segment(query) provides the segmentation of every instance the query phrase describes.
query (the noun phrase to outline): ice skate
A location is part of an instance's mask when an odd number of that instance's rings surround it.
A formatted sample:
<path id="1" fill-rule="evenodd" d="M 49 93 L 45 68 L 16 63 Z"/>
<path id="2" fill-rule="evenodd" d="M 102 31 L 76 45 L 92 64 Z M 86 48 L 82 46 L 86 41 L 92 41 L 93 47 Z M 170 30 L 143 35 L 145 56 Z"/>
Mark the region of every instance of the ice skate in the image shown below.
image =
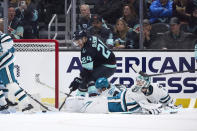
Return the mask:
<path id="1" fill-rule="evenodd" d="M 5 99 L 9 107 L 10 106 L 17 106 L 19 104 L 17 102 L 13 102 L 11 101 L 7 98 Z"/>
<path id="2" fill-rule="evenodd" d="M 27 113 L 33 113 L 33 109 L 34 107 L 30 104 L 29 104 L 23 108 L 22 111 L 22 112 Z"/>
<path id="3" fill-rule="evenodd" d="M 0 106 L 0 114 L 10 114 L 10 112 L 8 110 L 9 107 L 7 103 L 6 105 L 2 106 Z"/>

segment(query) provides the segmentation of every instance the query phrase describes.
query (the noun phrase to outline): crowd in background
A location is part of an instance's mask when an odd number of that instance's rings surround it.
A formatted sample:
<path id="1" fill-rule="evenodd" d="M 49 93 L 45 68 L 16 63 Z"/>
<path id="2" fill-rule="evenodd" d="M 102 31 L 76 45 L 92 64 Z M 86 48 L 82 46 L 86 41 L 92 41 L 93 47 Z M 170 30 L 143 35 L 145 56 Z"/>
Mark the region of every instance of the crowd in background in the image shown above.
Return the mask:
<path id="1" fill-rule="evenodd" d="M 38 25 L 38 12 L 34 3 L 34 1 L 26 1 L 20 0 L 18 1 L 9 1 L 8 6 L 8 32 L 10 36 L 14 39 L 34 39 L 39 38 L 38 34 L 39 30 Z"/>
<path id="2" fill-rule="evenodd" d="M 143 45 L 145 49 L 194 49 L 197 37 L 197 0 L 143 0 Z M 88 4 L 87 0 L 79 0 L 84 2 L 79 4 L 79 1 L 77 1 L 78 6 L 76 7 L 79 11 L 77 16 L 77 30 L 86 30 L 89 35 L 94 35 L 99 37 L 109 48 L 116 49 L 139 49 L 140 24 L 139 23 L 140 15 L 139 17 L 140 0 L 90 0 L 93 6 Z M 64 0 L 17 0 L 10 0 L 8 10 L 8 26 L 9 34 L 15 39 L 39 39 L 39 23 L 42 22 L 47 26 L 51 18 L 53 13 L 60 13 L 64 14 Z M 0 7 L 0 9 L 1 15 L 2 11 Z M 68 0 L 69 3 L 72 0 Z"/>
<path id="3" fill-rule="evenodd" d="M 143 7 L 143 46 L 147 49 L 194 49 L 197 37 L 197 0 L 144 0 Z M 139 49 L 139 36 L 140 32 L 139 17 L 139 0 L 100 0 L 98 1 L 94 0 L 95 5 L 92 9 L 87 3 L 80 5 L 80 15 L 78 19 L 77 30 L 87 30 L 89 35 L 95 35 L 101 39 L 102 39 L 104 43 L 111 48 L 116 49 Z"/>
<path id="4" fill-rule="evenodd" d="M 39 32 L 41 28 L 40 24 L 41 22 L 45 24 L 43 25 L 48 25 L 49 21 L 50 21 L 53 14 L 57 13 L 64 13 L 64 4 L 61 4 L 65 2 L 61 0 L 50 1 L 52 0 L 9 0 L 8 7 L 8 32 L 10 36 L 14 39 L 39 39 Z M 0 18 L 3 18 L 3 7 L 4 2 L 1 2 L 0 11 Z M 46 26 L 42 26 L 45 27 L 46 29 Z M 58 9 L 57 7 L 58 5 Z"/>

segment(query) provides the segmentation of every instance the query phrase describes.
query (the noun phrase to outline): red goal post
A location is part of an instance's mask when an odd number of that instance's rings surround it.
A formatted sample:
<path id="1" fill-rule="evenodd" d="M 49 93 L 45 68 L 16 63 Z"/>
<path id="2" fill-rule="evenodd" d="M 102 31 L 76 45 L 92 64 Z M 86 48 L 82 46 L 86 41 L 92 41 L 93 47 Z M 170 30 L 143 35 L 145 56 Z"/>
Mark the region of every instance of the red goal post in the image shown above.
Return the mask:
<path id="1" fill-rule="evenodd" d="M 57 40 L 45 39 L 15 39 L 14 42 L 14 46 L 16 50 L 16 54 L 15 65 L 18 66 L 16 70 L 16 76 L 18 81 L 22 88 L 26 89 L 31 95 L 32 91 L 33 93 L 37 91 L 42 99 L 39 100 L 45 99 L 41 97 L 46 97 L 46 101 L 48 99 L 54 99 L 54 104 L 55 108 L 59 108 L 59 45 Z M 50 92 L 54 93 L 53 95 L 49 96 L 46 95 Z M 53 96 L 55 98 L 49 98 Z M 48 89 L 50 88 L 55 88 L 53 89 Z M 45 89 L 48 88 L 47 90 Z M 40 93 L 42 92 L 43 94 Z"/>

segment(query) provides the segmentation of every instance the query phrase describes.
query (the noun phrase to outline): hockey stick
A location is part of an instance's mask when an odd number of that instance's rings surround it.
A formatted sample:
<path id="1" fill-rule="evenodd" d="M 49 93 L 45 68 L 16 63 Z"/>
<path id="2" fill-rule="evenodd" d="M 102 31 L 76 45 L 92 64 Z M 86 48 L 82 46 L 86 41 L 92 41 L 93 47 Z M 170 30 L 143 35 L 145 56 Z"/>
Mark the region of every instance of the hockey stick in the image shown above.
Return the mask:
<path id="1" fill-rule="evenodd" d="M 132 69 L 137 73 L 141 75 L 146 77 L 159 76 L 164 75 L 175 74 L 189 72 L 193 72 L 197 71 L 197 69 L 193 70 L 187 70 L 174 72 L 162 73 L 155 74 L 151 74 L 149 75 L 141 71 L 137 65 L 136 64 L 132 64 Z"/>
<path id="2" fill-rule="evenodd" d="M 175 74 L 189 72 L 193 72 L 197 71 L 197 69 L 193 70 L 187 70 L 174 72 L 162 73 L 157 74 L 153 74 L 147 75 L 151 77 L 154 76 L 159 76 L 164 75 Z"/>
<path id="3" fill-rule="evenodd" d="M 69 95 L 72 93 L 73 89 L 70 89 L 70 91 L 67 96 L 64 100 L 59 109 L 60 112 L 65 103 L 68 97 L 72 95 Z"/>
<path id="4" fill-rule="evenodd" d="M 27 95 L 33 100 L 41 106 L 48 111 L 53 111 L 50 109 L 46 106 L 41 103 L 41 102 L 36 99 L 26 91 L 22 88 L 20 87 L 26 94 Z"/>
<path id="5" fill-rule="evenodd" d="M 48 85 L 41 81 L 40 80 L 40 76 L 39 78 L 40 74 L 35 74 L 35 81 L 39 84 L 44 86 L 50 89 L 54 90 L 56 89 Z M 70 94 L 60 91 L 60 93 L 61 93 L 68 96 Z"/>
<path id="6" fill-rule="evenodd" d="M 132 68 L 134 71 L 142 76 L 148 77 L 150 75 L 148 75 L 140 70 L 140 69 L 137 65 L 133 63 L 132 66 Z"/>

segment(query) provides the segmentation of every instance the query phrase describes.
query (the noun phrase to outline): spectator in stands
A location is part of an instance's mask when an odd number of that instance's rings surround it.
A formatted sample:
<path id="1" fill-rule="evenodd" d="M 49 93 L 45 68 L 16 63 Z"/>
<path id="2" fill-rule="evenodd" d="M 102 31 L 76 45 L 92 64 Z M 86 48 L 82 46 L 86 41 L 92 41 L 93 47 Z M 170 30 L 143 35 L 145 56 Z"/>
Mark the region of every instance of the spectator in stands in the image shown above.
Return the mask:
<path id="1" fill-rule="evenodd" d="M 193 0 L 193 4 L 197 7 L 197 0 Z"/>
<path id="2" fill-rule="evenodd" d="M 146 4 L 148 6 L 146 6 L 148 10 L 150 6 L 154 0 L 146 0 Z"/>
<path id="3" fill-rule="evenodd" d="M 31 25 L 33 29 L 33 33 L 35 37 L 35 38 L 39 38 L 39 23 L 38 19 L 39 15 L 38 13 L 36 0 L 30 0 L 32 1 L 29 0 L 25 0 L 27 1 L 28 9 L 29 10 L 31 11 L 32 15 L 31 21 Z"/>
<path id="4" fill-rule="evenodd" d="M 123 8 L 123 16 L 120 18 L 124 19 L 130 28 L 131 28 L 135 27 L 133 26 L 139 23 L 139 20 L 137 15 L 133 7 L 133 5 L 128 6 L 130 5 L 125 5 Z"/>
<path id="5" fill-rule="evenodd" d="M 139 12 L 140 4 L 140 0 L 123 0 L 126 2 L 123 2 L 129 5 L 129 6 L 133 6 L 133 7 L 135 11 L 137 16 L 139 17 Z M 146 2 L 147 4 L 146 0 L 143 0 L 143 17 L 146 18 L 147 18 L 147 12 L 148 10 L 147 11 L 147 6 Z"/>
<path id="6" fill-rule="evenodd" d="M 193 13 L 192 11 L 191 16 L 187 16 L 188 22 L 189 23 L 183 24 L 181 25 L 181 29 L 185 31 L 185 32 L 189 32 L 194 34 L 197 35 L 197 8 L 196 6 L 193 10 Z"/>
<path id="7" fill-rule="evenodd" d="M 8 3 L 8 5 L 10 5 L 14 7 L 15 9 L 18 5 L 18 0 L 9 0 Z"/>
<path id="8" fill-rule="evenodd" d="M 173 17 L 172 19 L 171 17 L 170 24 L 170 31 L 166 32 L 161 39 L 161 48 L 166 49 L 194 49 L 195 42 L 197 38 L 197 37 L 193 35 L 190 33 L 186 33 L 180 29 L 181 23 L 180 25 L 180 21 L 177 17 Z"/>
<path id="9" fill-rule="evenodd" d="M 156 31 L 155 33 L 149 20 L 149 19 L 144 19 L 143 22 L 143 46 L 147 49 L 156 49 L 160 48 L 157 43 L 157 36 L 158 36 Z M 133 30 L 129 36 L 131 42 L 129 44 L 127 41 L 126 48 L 129 49 L 139 49 L 139 40 L 140 32 L 140 28 L 139 24 L 138 24 L 134 26 Z"/>
<path id="10" fill-rule="evenodd" d="M 16 9 L 16 17 L 20 20 L 22 21 L 24 18 L 24 14 L 23 14 L 26 9 L 27 11 L 27 6 L 26 1 L 19 1 L 18 6 Z"/>
<path id="11" fill-rule="evenodd" d="M 34 34 L 34 30 L 32 25 L 31 27 L 32 19 L 31 21 L 32 17 L 32 11 L 30 10 L 25 10 L 24 13 L 23 26 L 24 30 L 23 39 L 35 39 L 38 37 Z"/>
<path id="12" fill-rule="evenodd" d="M 129 33 L 128 38 L 129 38 L 129 42 L 126 43 L 126 49 L 139 49 L 139 40 L 140 30 L 140 26 L 141 25 L 137 24 L 133 27 L 132 31 L 129 31 L 132 33 Z"/>
<path id="13" fill-rule="evenodd" d="M 110 46 L 113 42 L 110 43 L 108 42 L 113 40 L 112 37 L 113 39 L 112 32 L 111 33 L 110 29 L 104 27 L 106 26 L 102 26 L 105 24 L 102 22 L 102 18 L 98 15 L 94 15 L 93 17 L 92 15 L 91 21 L 91 25 L 87 30 L 88 35 L 92 35 L 96 36 L 101 39 L 104 43 Z"/>
<path id="14" fill-rule="evenodd" d="M 189 22 L 188 19 L 189 16 L 191 16 L 192 12 L 194 9 L 195 5 L 194 5 L 192 0 L 174 0 L 173 5 L 173 15 L 174 17 L 178 17 L 179 18 L 181 22 L 187 22 L 185 23 Z"/>
<path id="15" fill-rule="evenodd" d="M 37 7 L 38 8 L 39 16 L 39 22 L 44 22 L 44 24 L 41 28 L 47 29 L 48 27 L 48 25 L 52 17 L 53 13 L 54 14 L 53 10 L 54 12 L 54 6 L 58 7 L 55 5 L 53 5 L 51 2 L 53 1 L 45 0 L 40 0 Z"/>
<path id="16" fill-rule="evenodd" d="M 15 16 L 15 8 L 11 6 L 8 8 L 8 31 L 10 36 L 14 39 L 19 39 L 23 38 L 24 29 L 23 28 L 21 20 L 20 20 L 16 17 Z"/>
<path id="17" fill-rule="evenodd" d="M 153 1 L 150 7 L 150 22 L 153 23 L 162 22 L 166 23 L 170 21 L 169 20 L 172 16 L 172 7 L 173 1 L 167 0 L 156 0 L 154 1 Z"/>
<path id="18" fill-rule="evenodd" d="M 143 44 L 146 49 L 154 49 L 159 48 L 154 45 L 156 42 L 157 35 L 155 31 L 154 33 L 152 30 L 152 26 L 149 20 L 148 19 L 144 19 L 143 22 Z"/>
<path id="19" fill-rule="evenodd" d="M 85 4 L 81 4 L 83 5 L 80 5 L 80 11 L 81 15 L 78 20 L 77 29 L 77 30 L 82 31 L 80 30 L 85 30 L 91 26 L 90 19 L 91 21 L 91 15 L 89 5 Z"/>
<path id="20" fill-rule="evenodd" d="M 189 28 L 188 27 L 188 32 L 194 33 L 197 37 L 197 6 L 196 6 L 193 11 L 190 18 L 188 26 Z"/>
<path id="21" fill-rule="evenodd" d="M 39 33 L 38 29 L 39 31 L 38 26 L 38 12 L 35 8 L 35 7 L 31 2 L 27 2 L 23 0 L 21 0 L 20 2 L 19 0 L 19 5 L 17 9 L 16 7 L 16 15 L 17 19 L 23 22 L 23 24 L 25 27 L 26 26 L 28 25 L 25 25 L 24 24 L 27 24 L 27 20 L 28 22 L 29 27 L 30 26 L 31 26 L 34 37 L 35 38 L 39 38 L 39 34 L 37 33 Z M 28 12 L 29 16 L 28 15 L 28 20 L 26 19 L 24 18 L 25 14 L 24 16 L 25 11 Z"/>
<path id="22" fill-rule="evenodd" d="M 3 18 L 4 16 L 3 12 L 4 13 L 3 11 L 5 9 L 2 7 L 2 3 L 0 3 L 0 18 Z"/>
<path id="23" fill-rule="evenodd" d="M 113 36 L 114 42 L 114 48 L 112 49 L 124 49 L 126 48 L 126 44 L 127 42 L 129 46 L 130 44 L 130 48 L 133 48 L 133 44 L 129 36 L 131 36 L 131 31 L 129 27 L 127 25 L 126 21 L 120 18 L 120 19 L 117 20 L 114 30 L 114 36 L 113 34 L 114 38 Z"/>
<path id="24" fill-rule="evenodd" d="M 95 6 L 95 13 L 99 15 L 104 19 L 106 23 L 108 23 L 112 25 L 114 25 L 117 19 L 121 17 L 122 13 L 121 15 L 122 12 L 123 2 L 122 0 L 99 0 L 99 1 Z"/>

